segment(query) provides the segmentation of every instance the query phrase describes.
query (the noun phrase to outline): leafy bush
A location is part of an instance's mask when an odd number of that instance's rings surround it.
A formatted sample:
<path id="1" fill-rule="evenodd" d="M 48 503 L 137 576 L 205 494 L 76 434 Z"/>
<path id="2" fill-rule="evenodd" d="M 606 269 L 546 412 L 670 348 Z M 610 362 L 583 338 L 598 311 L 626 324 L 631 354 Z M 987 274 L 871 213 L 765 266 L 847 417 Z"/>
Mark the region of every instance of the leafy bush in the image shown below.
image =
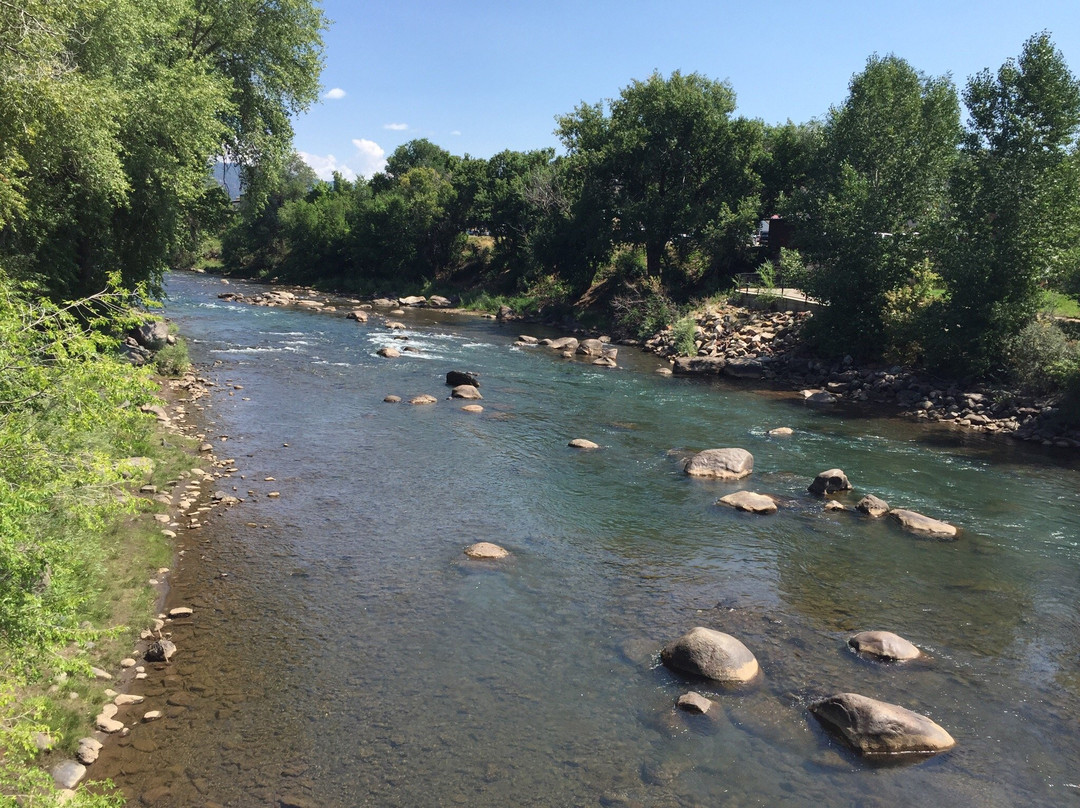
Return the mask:
<path id="1" fill-rule="evenodd" d="M 1032 322 L 1008 343 L 1006 357 L 1009 369 L 1016 381 L 1025 389 L 1035 394 L 1045 394 L 1065 391 L 1076 384 L 1076 380 L 1080 375 L 1080 348 L 1076 342 L 1069 339 L 1055 322 L 1040 319 Z"/>
<path id="2" fill-rule="evenodd" d="M 637 284 L 627 284 L 623 294 L 615 296 L 611 303 L 613 318 L 617 328 L 624 333 L 639 339 L 645 339 L 661 331 L 679 318 L 679 310 L 675 303 L 666 295 L 659 279 L 654 277 L 642 278 Z"/>
<path id="3" fill-rule="evenodd" d="M 685 316 L 677 321 L 673 327 L 674 347 L 679 355 L 688 356 L 694 356 L 698 353 L 695 339 L 697 326 L 695 319 L 690 316 Z"/>
<path id="4" fill-rule="evenodd" d="M 191 365 L 186 344 L 182 339 L 177 339 L 174 344 L 167 345 L 156 353 L 153 360 L 153 365 L 156 372 L 162 376 L 177 377 L 187 372 Z"/>

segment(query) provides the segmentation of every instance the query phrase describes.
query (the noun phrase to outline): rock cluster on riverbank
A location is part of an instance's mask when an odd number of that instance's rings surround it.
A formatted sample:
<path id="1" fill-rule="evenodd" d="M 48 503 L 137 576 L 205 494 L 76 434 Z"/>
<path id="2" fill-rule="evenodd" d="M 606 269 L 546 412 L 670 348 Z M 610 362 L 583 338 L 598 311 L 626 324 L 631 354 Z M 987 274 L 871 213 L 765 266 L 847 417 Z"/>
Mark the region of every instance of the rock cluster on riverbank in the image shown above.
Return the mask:
<path id="1" fill-rule="evenodd" d="M 967 390 L 957 382 L 929 378 L 899 366 L 857 366 L 849 356 L 830 363 L 811 357 L 802 349 L 798 334 L 804 323 L 813 315 L 809 312 L 765 312 L 722 305 L 699 313 L 695 319 L 695 356 L 678 355 L 676 331 L 670 327 L 644 342 L 645 349 L 672 361 L 674 372 L 770 381 L 804 391 L 804 396 L 812 403 L 860 402 L 895 406 L 900 415 L 935 422 L 943 422 L 985 433 L 1005 434 L 1015 438 L 1066 448 L 1080 448 L 1080 428 L 1061 425 L 1054 418 L 1058 410 L 1049 402 L 1011 391 L 979 386 Z"/>

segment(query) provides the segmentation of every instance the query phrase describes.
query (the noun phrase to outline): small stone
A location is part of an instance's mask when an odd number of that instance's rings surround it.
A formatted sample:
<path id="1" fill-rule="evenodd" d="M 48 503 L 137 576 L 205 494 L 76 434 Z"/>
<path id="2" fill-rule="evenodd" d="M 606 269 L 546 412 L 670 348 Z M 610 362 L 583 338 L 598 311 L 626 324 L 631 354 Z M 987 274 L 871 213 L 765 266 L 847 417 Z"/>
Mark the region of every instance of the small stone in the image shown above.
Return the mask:
<path id="1" fill-rule="evenodd" d="M 677 706 L 686 711 L 701 714 L 707 714 L 714 704 L 711 700 L 695 692 L 690 692 L 681 695 L 677 701 Z"/>
<path id="2" fill-rule="evenodd" d="M 707 449 L 695 455 L 690 459 L 685 468 L 685 473 L 691 476 L 695 476 L 725 480 L 736 480 L 750 475 L 753 469 L 754 459 L 751 453 L 743 449 L 738 448 Z"/>
<path id="3" fill-rule="evenodd" d="M 864 654 L 888 661 L 907 661 L 921 656 L 920 650 L 913 644 L 907 640 L 891 632 L 885 631 L 866 631 L 855 635 L 848 640 L 848 645 L 860 654 Z"/>
<path id="4" fill-rule="evenodd" d="M 92 737 L 85 737 L 80 740 L 78 748 L 75 754 L 77 759 L 82 763 L 88 766 L 93 764 L 97 760 L 103 745 L 100 741 Z"/>
<path id="5" fill-rule="evenodd" d="M 159 719 L 163 717 L 163 713 L 158 710 L 152 710 L 145 713 L 142 718 L 142 722 L 150 722 Z"/>
<path id="6" fill-rule="evenodd" d="M 111 674 L 107 672 L 100 668 L 95 667 L 91 667 L 90 671 L 94 678 L 101 680 L 109 680 L 113 678 Z"/>
<path id="7" fill-rule="evenodd" d="M 102 713 L 98 715 L 95 721 L 96 728 L 103 732 L 110 734 L 118 732 L 124 729 L 124 724 Z"/>
<path id="8" fill-rule="evenodd" d="M 824 508 L 825 511 L 847 511 L 848 507 L 842 503 L 835 500 L 830 500 L 825 503 Z"/>
<path id="9" fill-rule="evenodd" d="M 207 453 L 213 451 L 213 445 L 209 443 L 202 443 L 199 447 L 198 451 L 201 453 Z"/>
<path id="10" fill-rule="evenodd" d="M 792 428 L 784 427 L 777 428 L 771 429 L 766 433 L 770 436 L 779 437 L 792 436 L 794 431 Z"/>
<path id="11" fill-rule="evenodd" d="M 137 663 L 134 658 L 129 657 L 121 660 L 119 664 L 123 668 L 129 668 L 134 667 Z"/>
<path id="12" fill-rule="evenodd" d="M 169 640 L 163 639 L 151 644 L 147 649 L 144 655 L 145 659 L 150 662 L 169 662 L 171 658 L 176 652 L 176 646 Z"/>
<path id="13" fill-rule="evenodd" d="M 577 438 L 569 441 L 568 446 L 572 448 L 591 450 L 600 448 L 599 444 L 583 438 Z"/>
<path id="14" fill-rule="evenodd" d="M 478 542 L 464 549 L 465 555 L 472 559 L 483 560 L 492 560 L 506 558 L 510 553 L 503 548 L 490 542 Z"/>
<path id="15" fill-rule="evenodd" d="M 386 403 L 400 403 L 402 399 L 400 396 L 394 395 L 386 395 L 383 400 Z"/>
<path id="16" fill-rule="evenodd" d="M 484 410 L 483 406 L 475 404 L 470 404 L 462 407 L 461 406 L 461 410 L 466 412 L 473 413 L 480 413 Z"/>
<path id="17" fill-rule="evenodd" d="M 808 491 L 816 496 L 821 496 L 851 489 L 852 486 L 845 473 L 840 469 L 829 469 L 818 474 L 815 479 L 808 488 Z"/>
<path id="18" fill-rule="evenodd" d="M 414 397 L 408 402 L 413 405 L 429 405 L 437 403 L 437 399 L 433 396 L 427 394 L 423 394 Z"/>
<path id="19" fill-rule="evenodd" d="M 134 694 L 118 694 L 115 698 L 113 703 L 118 706 L 123 706 L 142 703 L 145 700 L 143 696 Z"/>
<path id="20" fill-rule="evenodd" d="M 910 531 L 929 535 L 934 537 L 951 539 L 955 538 L 958 532 L 956 527 L 948 523 L 925 516 L 916 512 L 902 509 L 896 509 L 889 512 L 889 516 L 899 522 L 903 528 Z"/>
<path id="21" fill-rule="evenodd" d="M 377 355 L 386 358 L 398 358 L 402 355 L 397 349 L 391 346 L 386 346 L 377 350 Z"/>
<path id="22" fill-rule="evenodd" d="M 276 491 L 270 491 L 272 492 L 268 492 L 267 497 L 270 498 L 279 498 L 280 496 L 280 492 Z"/>
<path id="23" fill-rule="evenodd" d="M 460 399 L 473 400 L 481 400 L 483 397 L 475 386 L 468 384 L 463 384 L 453 387 L 451 397 Z"/>
<path id="24" fill-rule="evenodd" d="M 866 495 L 855 506 L 856 510 L 877 519 L 889 512 L 889 506 L 887 502 L 873 495 Z"/>
<path id="25" fill-rule="evenodd" d="M 168 613 L 168 617 L 174 619 L 187 617 L 191 617 L 193 614 L 193 609 L 190 607 L 182 606 L 170 609 Z"/>

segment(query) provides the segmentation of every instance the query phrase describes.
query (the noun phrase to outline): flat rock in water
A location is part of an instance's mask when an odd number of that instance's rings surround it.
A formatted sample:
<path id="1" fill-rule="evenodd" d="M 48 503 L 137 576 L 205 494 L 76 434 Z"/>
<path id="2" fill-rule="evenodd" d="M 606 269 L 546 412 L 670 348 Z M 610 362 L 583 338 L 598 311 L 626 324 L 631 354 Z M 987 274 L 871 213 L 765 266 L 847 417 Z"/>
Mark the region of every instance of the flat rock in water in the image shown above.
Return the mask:
<path id="1" fill-rule="evenodd" d="M 668 645 L 661 651 L 661 660 L 668 668 L 726 683 L 741 684 L 750 682 L 759 675 L 760 669 L 757 660 L 741 641 L 725 633 L 702 627 L 697 627 Z"/>
<path id="2" fill-rule="evenodd" d="M 794 430 L 792 428 L 784 427 L 780 427 L 769 430 L 767 434 L 774 437 L 784 437 L 793 435 Z"/>
<path id="3" fill-rule="evenodd" d="M 469 384 L 461 384 L 453 388 L 451 395 L 454 398 L 470 400 L 480 400 L 483 398 L 476 386 Z"/>
<path id="4" fill-rule="evenodd" d="M 855 635 L 848 640 L 848 645 L 859 653 L 871 656 L 888 661 L 905 661 L 917 658 L 922 654 L 913 643 L 889 631 L 866 631 Z"/>
<path id="5" fill-rule="evenodd" d="M 495 544 L 488 542 L 481 542 L 468 546 L 464 551 L 465 555 L 472 559 L 483 560 L 491 560 L 504 558 L 508 556 L 509 552 L 503 548 Z"/>
<path id="6" fill-rule="evenodd" d="M 867 757 L 889 757 L 901 755 L 932 755 L 951 749 L 956 743 L 950 734 L 930 719 L 905 708 L 852 693 L 839 693 L 812 703 L 809 708 L 812 714 L 828 729 L 838 735 L 860 754 Z"/>
<path id="7" fill-rule="evenodd" d="M 401 356 L 401 353 L 395 348 L 391 346 L 384 346 L 377 351 L 378 355 L 385 358 L 397 358 Z"/>
<path id="8" fill-rule="evenodd" d="M 748 379 L 760 379 L 764 374 L 765 367 L 764 363 L 760 358 L 756 357 L 744 356 L 746 357 L 735 357 L 728 360 L 723 369 L 724 375 L 735 378 Z"/>
<path id="9" fill-rule="evenodd" d="M 193 615 L 193 610 L 190 606 L 173 607 L 168 613 L 168 618 L 176 619 L 190 617 Z"/>
<path id="10" fill-rule="evenodd" d="M 741 511 L 759 514 L 769 514 L 776 513 L 778 509 L 776 502 L 772 497 L 754 492 L 748 491 L 738 491 L 718 499 L 716 504 L 732 507 Z"/>
<path id="11" fill-rule="evenodd" d="M 547 346 L 554 350 L 563 351 L 568 351 L 572 352 L 577 350 L 578 344 L 578 340 L 574 337 L 564 337 L 549 341 Z"/>
<path id="12" fill-rule="evenodd" d="M 589 440 L 580 438 L 569 440 L 568 446 L 573 448 L 582 449 L 596 449 L 600 448 L 598 444 Z"/>
<path id="13" fill-rule="evenodd" d="M 888 513 L 890 509 L 888 503 L 881 499 L 873 495 L 866 495 L 857 503 L 855 507 L 858 511 L 874 518 L 878 518 Z"/>
<path id="14" fill-rule="evenodd" d="M 143 658 L 150 662 L 168 662 L 176 652 L 176 646 L 169 640 L 163 639 L 150 644 L 147 648 Z"/>
<path id="15" fill-rule="evenodd" d="M 386 403 L 400 403 L 402 399 L 400 396 L 394 395 L 386 395 L 383 400 Z"/>
<path id="16" fill-rule="evenodd" d="M 837 400 L 836 396 L 824 390 L 803 390 L 802 394 L 805 402 L 812 404 L 834 404 Z"/>
<path id="17" fill-rule="evenodd" d="M 413 405 L 428 405 L 437 403 L 437 399 L 433 396 L 427 394 L 423 394 L 414 397 L 408 402 Z"/>
<path id="18" fill-rule="evenodd" d="M 840 469 L 829 469 L 818 474 L 815 479 L 808 488 L 808 491 L 816 496 L 822 496 L 842 491 L 850 490 L 852 486 L 845 473 Z"/>
<path id="19" fill-rule="evenodd" d="M 889 516 L 899 522 L 904 529 L 915 532 L 941 538 L 955 538 L 958 531 L 956 527 L 948 523 L 928 517 L 913 511 L 902 509 L 889 510 Z"/>
<path id="20" fill-rule="evenodd" d="M 698 357 L 677 357 L 672 367 L 673 373 L 688 374 L 720 375 L 727 363 L 726 359 L 720 356 L 710 357 Z"/>
<path id="21" fill-rule="evenodd" d="M 469 404 L 471 405 L 466 405 L 461 408 L 463 411 L 471 413 L 480 413 L 484 410 L 483 406 L 475 404 Z"/>
<path id="22" fill-rule="evenodd" d="M 347 319 L 354 320 L 360 323 L 365 323 L 368 321 L 369 317 L 368 313 L 363 310 L 357 309 L 349 312 L 346 316 Z"/>
<path id="23" fill-rule="evenodd" d="M 576 354 L 587 356 L 602 356 L 604 345 L 600 340 L 589 338 L 580 341 L 576 349 Z"/>
<path id="24" fill-rule="evenodd" d="M 85 737 L 80 740 L 78 748 L 75 754 L 78 761 L 87 766 L 93 764 L 98 758 L 103 744 L 95 738 L 91 737 Z"/>
<path id="25" fill-rule="evenodd" d="M 705 450 L 693 456 L 686 465 L 685 472 L 691 476 L 713 478 L 725 480 L 736 480 L 747 476 L 752 473 L 754 460 L 752 454 L 746 450 L 738 448 L 722 448 Z"/>

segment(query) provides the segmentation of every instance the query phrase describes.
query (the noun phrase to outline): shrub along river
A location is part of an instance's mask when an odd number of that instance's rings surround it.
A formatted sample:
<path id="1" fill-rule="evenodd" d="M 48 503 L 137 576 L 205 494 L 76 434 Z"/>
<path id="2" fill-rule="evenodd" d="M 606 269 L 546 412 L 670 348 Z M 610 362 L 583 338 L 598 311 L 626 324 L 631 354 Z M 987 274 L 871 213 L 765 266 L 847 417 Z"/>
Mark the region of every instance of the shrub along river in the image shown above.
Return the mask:
<path id="1" fill-rule="evenodd" d="M 187 273 L 168 278 L 168 309 L 217 386 L 205 419 L 219 457 L 235 457 L 239 472 L 217 486 L 247 500 L 185 535 L 168 605 L 194 606 L 194 620 L 175 629 L 176 658 L 135 687 L 165 719 L 136 726 L 93 769 L 153 805 L 443 806 L 896 806 L 1059 806 L 1080 800 L 1080 474 L 1074 456 L 856 412 L 812 409 L 785 393 L 655 374 L 659 360 L 622 347 L 617 369 L 599 369 L 540 348 L 513 347 L 518 332 L 546 335 L 536 327 L 414 309 L 399 318 L 416 353 L 385 360 L 374 352 L 394 339 L 377 315 L 364 326 L 338 315 L 223 303 L 218 292 L 256 289 Z M 956 738 L 955 750 L 909 765 L 869 766 L 824 733 L 805 708 L 810 699 L 840 691 L 856 692 L 925 713 Z M 761 661 L 759 685 L 737 692 L 673 674 L 658 664 L 661 646 L 698 624 L 739 637 Z M 903 532 L 893 523 L 825 509 L 806 489 L 819 470 L 844 468 L 855 487 L 849 505 L 866 493 L 960 526 L 959 540 L 941 543 Z M 687 452 L 737 446 L 754 453 L 755 473 L 736 484 L 692 479 L 680 472 Z M 920 646 L 925 657 L 907 664 L 872 664 L 846 648 L 853 632 L 891 630 Z M 779 497 L 779 514 L 753 517 L 713 504 L 741 487 Z M 480 373 L 483 413 L 465 413 L 442 382 L 454 369 Z M 462 549 L 476 541 L 495 541 L 513 554 L 502 562 L 470 562 Z M 677 712 L 674 701 L 692 689 L 719 704 L 707 717 Z M 438 396 L 430 406 L 382 403 L 385 394 Z M 602 445 L 584 453 L 566 446 L 580 436 Z M 781 425 L 795 429 L 789 438 L 766 435 Z"/>

